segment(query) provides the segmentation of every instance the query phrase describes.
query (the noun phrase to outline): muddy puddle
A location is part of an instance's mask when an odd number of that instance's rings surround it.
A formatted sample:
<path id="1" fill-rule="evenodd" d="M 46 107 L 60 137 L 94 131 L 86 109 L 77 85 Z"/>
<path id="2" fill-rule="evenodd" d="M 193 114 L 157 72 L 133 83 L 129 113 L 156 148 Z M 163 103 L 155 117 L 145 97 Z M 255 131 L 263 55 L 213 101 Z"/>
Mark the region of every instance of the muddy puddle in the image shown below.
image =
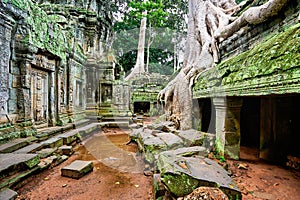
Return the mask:
<path id="1" fill-rule="evenodd" d="M 93 135 L 93 136 L 82 142 L 82 145 L 78 146 L 75 150 L 78 159 L 82 160 L 86 160 L 95 161 L 95 163 L 100 162 L 105 165 L 123 172 L 140 173 L 144 170 L 144 163 L 143 159 L 139 156 L 137 154 L 138 149 L 135 143 L 130 142 L 130 138 L 128 134 L 124 133 L 112 134 L 104 134 L 101 132 Z"/>

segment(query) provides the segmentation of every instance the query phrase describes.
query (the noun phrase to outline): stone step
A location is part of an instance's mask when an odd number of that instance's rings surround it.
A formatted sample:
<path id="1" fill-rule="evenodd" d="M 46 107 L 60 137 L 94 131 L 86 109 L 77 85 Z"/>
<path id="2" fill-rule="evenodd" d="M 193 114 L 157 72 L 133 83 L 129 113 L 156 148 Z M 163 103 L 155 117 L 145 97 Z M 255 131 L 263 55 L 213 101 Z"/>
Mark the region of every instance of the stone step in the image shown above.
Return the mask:
<path id="1" fill-rule="evenodd" d="M 75 161 L 70 164 L 71 165 L 66 166 L 61 169 L 61 175 L 67 177 L 78 179 L 90 172 L 93 171 L 93 165 L 92 161 L 88 161 L 76 160 Z"/>
<path id="2" fill-rule="evenodd" d="M 101 122 L 99 123 L 100 127 L 105 127 L 114 128 L 118 127 L 123 128 L 128 128 L 129 126 L 129 122 L 127 121 L 109 121 L 105 122 Z"/>
<path id="3" fill-rule="evenodd" d="M 0 154 L 0 179 L 1 179 L 14 174 L 20 171 L 33 168 L 35 166 L 40 162 L 40 159 L 38 155 L 36 154 L 20 154 L 12 153 L 9 153 L 5 154 Z"/>
<path id="4" fill-rule="evenodd" d="M 0 153 L 10 153 L 19 149 L 29 144 L 28 138 L 23 138 L 19 139 L 13 140 L 5 144 L 2 144 L 0 147 Z"/>
<path id="5" fill-rule="evenodd" d="M 24 153 L 22 154 L 30 153 L 34 153 L 39 150 L 43 148 L 44 144 L 42 143 L 35 143 L 31 144 L 20 149 L 16 151 L 13 152 L 16 153 Z"/>
<path id="6" fill-rule="evenodd" d="M 16 185 L 27 178 L 28 178 L 33 175 L 40 171 L 40 167 L 38 166 L 36 166 L 31 169 L 26 170 L 24 171 L 18 172 L 14 174 L 3 179 L 1 179 L 0 184 L 0 189 L 5 188 L 11 187 Z"/>
<path id="7" fill-rule="evenodd" d="M 0 199 L 3 200 L 13 200 L 17 198 L 18 194 L 18 193 L 8 188 L 3 188 L 5 189 L 0 190 Z"/>
<path id="8" fill-rule="evenodd" d="M 79 128 L 87 125 L 91 122 L 90 121 L 89 119 L 82 119 L 82 120 L 74 122 L 73 125 L 74 128 Z"/>
<path id="9" fill-rule="evenodd" d="M 63 140 L 63 145 L 68 145 L 74 142 L 75 141 L 80 141 L 81 139 L 81 138 L 80 134 L 78 130 L 73 130 L 69 131 L 65 133 L 58 135 L 55 137 L 62 138 Z"/>
<path id="10" fill-rule="evenodd" d="M 38 137 L 44 137 L 46 135 L 50 136 L 53 135 L 60 133 L 63 131 L 63 127 L 57 126 L 53 127 L 48 127 L 40 129 L 37 129 L 37 133 L 39 133 L 35 136 Z"/>
<path id="11" fill-rule="evenodd" d="M 92 123 L 86 126 L 82 127 L 81 127 L 77 129 L 81 137 L 85 137 L 89 135 L 91 133 L 99 128 L 99 123 Z"/>
<path id="12" fill-rule="evenodd" d="M 57 147 L 57 148 L 63 145 L 63 138 L 55 137 L 53 137 L 45 141 L 41 142 L 41 144 L 43 144 L 45 148 L 53 148 Z"/>

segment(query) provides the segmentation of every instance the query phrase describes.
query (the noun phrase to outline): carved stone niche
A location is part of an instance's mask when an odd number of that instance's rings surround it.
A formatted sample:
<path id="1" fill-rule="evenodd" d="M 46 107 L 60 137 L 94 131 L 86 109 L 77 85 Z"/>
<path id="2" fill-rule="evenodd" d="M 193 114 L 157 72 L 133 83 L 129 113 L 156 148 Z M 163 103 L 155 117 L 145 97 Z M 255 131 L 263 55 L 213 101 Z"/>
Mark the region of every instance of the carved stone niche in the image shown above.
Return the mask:
<path id="1" fill-rule="evenodd" d="M 101 86 L 101 102 L 104 103 L 111 103 L 112 101 L 112 84 L 102 83 Z"/>

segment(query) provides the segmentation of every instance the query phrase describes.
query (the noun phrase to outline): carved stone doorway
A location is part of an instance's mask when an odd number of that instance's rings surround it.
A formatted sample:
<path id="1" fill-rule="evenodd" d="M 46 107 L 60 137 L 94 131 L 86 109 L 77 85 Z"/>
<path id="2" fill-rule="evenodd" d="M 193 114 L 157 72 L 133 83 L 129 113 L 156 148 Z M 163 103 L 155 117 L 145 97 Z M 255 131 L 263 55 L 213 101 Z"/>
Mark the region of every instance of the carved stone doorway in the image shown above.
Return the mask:
<path id="1" fill-rule="evenodd" d="M 49 85 L 48 81 L 49 81 L 49 73 L 38 69 L 32 68 L 31 77 L 31 116 L 33 120 L 35 125 L 40 126 L 47 126 L 48 124 L 48 119 L 49 115 L 48 108 L 48 95 L 49 89 L 48 85 Z"/>

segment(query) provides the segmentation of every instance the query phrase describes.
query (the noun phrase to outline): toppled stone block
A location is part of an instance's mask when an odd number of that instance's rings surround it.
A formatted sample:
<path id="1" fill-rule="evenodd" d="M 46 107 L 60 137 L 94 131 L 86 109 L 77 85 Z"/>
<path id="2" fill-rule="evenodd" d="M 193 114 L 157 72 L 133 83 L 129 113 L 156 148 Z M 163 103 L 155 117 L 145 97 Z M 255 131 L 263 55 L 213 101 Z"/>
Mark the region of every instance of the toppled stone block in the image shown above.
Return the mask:
<path id="1" fill-rule="evenodd" d="M 75 161 L 70 164 L 71 165 L 66 166 L 61 169 L 61 175 L 66 177 L 75 178 L 73 179 L 78 179 L 82 177 L 88 173 L 92 171 L 93 171 L 93 163 L 90 161 L 75 160 Z"/>
<path id="2" fill-rule="evenodd" d="M 4 188 L 6 189 L 0 190 L 0 199 L 3 200 L 13 200 L 17 198 L 18 194 L 18 193 L 8 188 Z"/>
<path id="3" fill-rule="evenodd" d="M 182 147 L 183 145 L 183 140 L 179 137 L 171 133 L 170 133 L 162 132 L 164 133 L 159 133 L 155 135 L 160 138 L 160 139 L 164 141 L 169 149 Z"/>
<path id="4" fill-rule="evenodd" d="M 202 146 L 206 147 L 209 151 L 212 151 L 215 145 L 215 135 L 213 134 L 202 132 L 193 129 L 189 129 L 191 130 L 180 131 L 179 130 L 177 135 L 183 139 L 186 146 Z"/>
<path id="5" fill-rule="evenodd" d="M 147 126 L 149 128 L 155 130 L 159 130 L 169 132 L 167 131 L 171 128 L 170 127 L 174 126 L 174 122 L 169 121 L 165 121 L 163 122 L 158 123 L 154 124 L 151 124 Z"/>
<path id="6" fill-rule="evenodd" d="M 161 173 L 163 182 L 167 186 L 169 191 L 175 195 L 175 196 L 180 197 L 190 194 L 195 189 L 202 186 L 219 187 L 229 198 L 236 199 L 241 199 L 241 193 L 240 191 L 226 170 L 225 170 L 216 162 L 210 159 L 201 156 L 193 157 L 186 157 L 178 155 L 176 156 L 169 156 L 171 155 L 164 152 L 158 155 L 158 168 Z"/>

